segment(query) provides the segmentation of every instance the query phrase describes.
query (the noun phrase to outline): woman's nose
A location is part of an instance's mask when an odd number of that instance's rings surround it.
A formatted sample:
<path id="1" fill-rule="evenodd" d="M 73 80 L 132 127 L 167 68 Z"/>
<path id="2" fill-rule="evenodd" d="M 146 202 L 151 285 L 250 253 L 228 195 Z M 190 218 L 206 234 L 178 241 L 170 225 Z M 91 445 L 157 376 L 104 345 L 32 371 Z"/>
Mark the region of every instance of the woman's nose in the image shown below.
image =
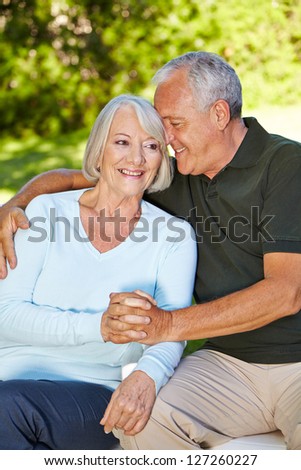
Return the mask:
<path id="1" fill-rule="evenodd" d="M 133 146 L 130 150 L 127 156 L 127 160 L 131 163 L 137 166 L 139 166 L 143 164 L 145 160 L 143 148 L 142 147 L 137 145 L 138 146 Z"/>

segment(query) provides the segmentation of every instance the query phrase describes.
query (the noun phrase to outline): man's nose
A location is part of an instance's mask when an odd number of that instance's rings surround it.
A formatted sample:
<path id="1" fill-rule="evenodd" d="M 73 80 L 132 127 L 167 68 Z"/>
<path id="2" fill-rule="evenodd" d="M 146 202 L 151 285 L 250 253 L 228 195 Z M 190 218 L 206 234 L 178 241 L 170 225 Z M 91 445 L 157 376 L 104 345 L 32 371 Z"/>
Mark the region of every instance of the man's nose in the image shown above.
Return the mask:
<path id="1" fill-rule="evenodd" d="M 171 145 L 175 138 L 172 127 L 173 126 L 165 124 L 165 128 L 167 139 L 167 145 Z"/>

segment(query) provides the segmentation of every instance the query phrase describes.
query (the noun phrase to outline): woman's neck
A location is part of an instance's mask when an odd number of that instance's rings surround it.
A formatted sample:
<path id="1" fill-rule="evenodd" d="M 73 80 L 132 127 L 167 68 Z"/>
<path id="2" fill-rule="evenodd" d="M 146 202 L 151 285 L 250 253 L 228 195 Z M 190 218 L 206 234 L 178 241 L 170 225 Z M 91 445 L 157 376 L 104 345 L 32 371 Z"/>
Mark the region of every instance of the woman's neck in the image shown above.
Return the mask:
<path id="1" fill-rule="evenodd" d="M 114 248 L 124 241 L 131 233 L 134 229 L 141 215 L 141 197 L 123 197 L 117 194 L 108 194 L 97 186 L 96 187 L 83 193 L 79 200 L 80 208 L 80 213 L 83 226 L 91 242 L 96 249 L 101 252 L 105 252 Z"/>
<path id="2" fill-rule="evenodd" d="M 142 197 L 142 194 L 133 196 L 126 197 L 117 193 L 113 193 L 98 183 L 92 190 L 85 191 L 80 199 L 80 204 L 87 207 L 98 215 L 101 213 L 108 217 L 112 217 L 117 213 L 124 218 L 130 220 L 140 214 L 140 209 Z"/>

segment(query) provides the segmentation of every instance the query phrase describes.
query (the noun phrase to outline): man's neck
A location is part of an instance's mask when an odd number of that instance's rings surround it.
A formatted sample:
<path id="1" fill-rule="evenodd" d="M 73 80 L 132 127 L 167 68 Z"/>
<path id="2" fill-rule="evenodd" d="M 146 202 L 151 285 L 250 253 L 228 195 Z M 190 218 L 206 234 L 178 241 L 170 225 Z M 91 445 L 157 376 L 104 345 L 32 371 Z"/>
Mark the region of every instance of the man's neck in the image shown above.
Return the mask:
<path id="1" fill-rule="evenodd" d="M 212 179 L 232 161 L 234 157 L 242 143 L 248 130 L 243 120 L 244 119 L 236 119 L 230 121 L 227 127 L 224 131 L 224 138 L 222 143 L 223 151 L 223 158 L 220 159 L 220 164 L 213 170 L 203 173 L 210 179 Z"/>

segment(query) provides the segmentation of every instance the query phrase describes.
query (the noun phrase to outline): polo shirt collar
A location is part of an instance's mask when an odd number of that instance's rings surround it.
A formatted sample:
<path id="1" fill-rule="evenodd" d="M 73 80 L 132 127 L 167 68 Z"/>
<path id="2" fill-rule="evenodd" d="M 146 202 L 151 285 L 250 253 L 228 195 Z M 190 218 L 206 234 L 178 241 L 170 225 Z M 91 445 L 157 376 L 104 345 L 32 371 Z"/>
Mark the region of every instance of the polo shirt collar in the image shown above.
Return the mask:
<path id="1" fill-rule="evenodd" d="M 246 126 L 248 130 L 241 144 L 236 153 L 231 161 L 227 166 L 235 168 L 247 168 L 256 165 L 259 160 L 269 138 L 269 134 L 258 122 L 254 117 L 249 117 L 243 119 Z"/>

